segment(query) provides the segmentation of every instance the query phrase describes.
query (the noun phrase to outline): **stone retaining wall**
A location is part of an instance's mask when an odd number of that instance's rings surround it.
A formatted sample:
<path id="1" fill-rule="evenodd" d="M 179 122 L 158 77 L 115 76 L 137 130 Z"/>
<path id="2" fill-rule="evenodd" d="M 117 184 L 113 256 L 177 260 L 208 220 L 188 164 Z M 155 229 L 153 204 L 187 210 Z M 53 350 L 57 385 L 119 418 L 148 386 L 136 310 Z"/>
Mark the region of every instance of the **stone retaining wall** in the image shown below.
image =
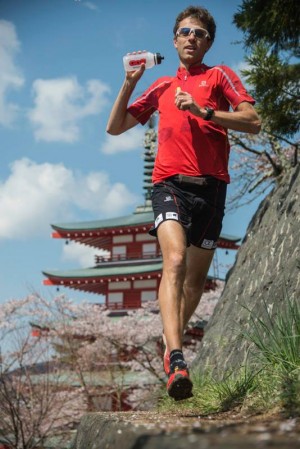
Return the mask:
<path id="1" fill-rule="evenodd" d="M 229 273 L 223 294 L 206 329 L 204 338 L 194 364 L 194 369 L 202 371 L 204 367 L 210 368 L 215 375 L 221 378 L 225 369 L 234 370 L 245 361 L 248 353 L 248 344 L 240 338 L 241 331 L 249 328 L 249 308 L 257 316 L 262 317 L 268 309 L 272 314 L 281 313 L 287 297 L 300 300 L 300 166 L 298 165 L 290 174 L 285 177 L 277 188 L 273 190 L 261 204 L 249 225 L 246 235 L 238 252 L 235 264 Z"/>

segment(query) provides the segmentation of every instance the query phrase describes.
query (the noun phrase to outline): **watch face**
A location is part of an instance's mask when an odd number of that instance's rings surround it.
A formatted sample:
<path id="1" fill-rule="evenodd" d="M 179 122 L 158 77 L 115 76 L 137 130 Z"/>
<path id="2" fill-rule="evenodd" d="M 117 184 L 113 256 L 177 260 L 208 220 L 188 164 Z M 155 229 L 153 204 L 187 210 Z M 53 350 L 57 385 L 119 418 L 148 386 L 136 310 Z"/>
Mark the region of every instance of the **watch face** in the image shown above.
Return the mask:
<path id="1" fill-rule="evenodd" d="M 204 120 L 210 120 L 214 113 L 214 109 L 206 107 L 207 114 L 204 118 Z"/>

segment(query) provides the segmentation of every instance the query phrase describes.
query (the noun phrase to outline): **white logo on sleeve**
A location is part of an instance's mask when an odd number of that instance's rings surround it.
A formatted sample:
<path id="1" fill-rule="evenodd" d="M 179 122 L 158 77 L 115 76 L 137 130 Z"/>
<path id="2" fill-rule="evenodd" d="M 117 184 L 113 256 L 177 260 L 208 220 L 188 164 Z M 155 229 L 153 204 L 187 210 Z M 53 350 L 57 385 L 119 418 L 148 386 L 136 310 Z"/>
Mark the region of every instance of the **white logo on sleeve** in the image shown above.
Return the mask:
<path id="1" fill-rule="evenodd" d="M 166 220 L 171 219 L 179 221 L 178 220 L 178 213 L 174 212 L 166 212 L 165 216 L 166 218 Z"/>

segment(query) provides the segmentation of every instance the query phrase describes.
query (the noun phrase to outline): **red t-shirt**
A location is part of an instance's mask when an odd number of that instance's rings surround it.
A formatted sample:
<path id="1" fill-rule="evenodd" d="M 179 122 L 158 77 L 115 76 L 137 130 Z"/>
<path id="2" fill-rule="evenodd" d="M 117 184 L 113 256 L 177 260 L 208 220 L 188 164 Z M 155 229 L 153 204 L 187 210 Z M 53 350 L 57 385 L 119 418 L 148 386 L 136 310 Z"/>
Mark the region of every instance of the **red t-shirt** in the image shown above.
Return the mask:
<path id="1" fill-rule="evenodd" d="M 141 124 L 145 124 L 156 109 L 159 113 L 158 140 L 158 150 L 152 177 L 152 181 L 156 183 L 176 174 L 182 174 L 191 176 L 210 175 L 229 183 L 228 164 L 230 148 L 226 129 L 212 121 L 207 121 L 195 116 L 188 111 L 181 111 L 175 105 L 175 95 L 177 86 L 181 87 L 182 91 L 189 92 L 200 106 L 212 108 L 216 110 L 228 111 L 231 106 L 233 110 L 244 100 L 254 105 L 254 100 L 247 92 L 238 76 L 227 66 L 219 66 L 209 67 L 203 64 L 189 69 L 179 68 L 176 77 L 162 77 L 157 80 L 135 101 L 129 106 L 128 110 Z"/>

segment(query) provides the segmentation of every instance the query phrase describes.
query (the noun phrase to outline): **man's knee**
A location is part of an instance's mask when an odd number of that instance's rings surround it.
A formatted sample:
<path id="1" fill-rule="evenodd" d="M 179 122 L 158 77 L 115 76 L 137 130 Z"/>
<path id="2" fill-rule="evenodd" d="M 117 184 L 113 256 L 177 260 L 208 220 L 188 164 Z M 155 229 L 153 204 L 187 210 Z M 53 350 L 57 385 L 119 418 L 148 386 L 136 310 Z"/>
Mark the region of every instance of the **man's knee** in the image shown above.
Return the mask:
<path id="1" fill-rule="evenodd" d="M 164 265 L 164 269 L 166 269 L 170 272 L 172 272 L 175 274 L 184 274 L 186 269 L 186 257 L 184 252 L 174 251 L 173 251 L 166 255 L 165 254 L 163 261 Z"/>

